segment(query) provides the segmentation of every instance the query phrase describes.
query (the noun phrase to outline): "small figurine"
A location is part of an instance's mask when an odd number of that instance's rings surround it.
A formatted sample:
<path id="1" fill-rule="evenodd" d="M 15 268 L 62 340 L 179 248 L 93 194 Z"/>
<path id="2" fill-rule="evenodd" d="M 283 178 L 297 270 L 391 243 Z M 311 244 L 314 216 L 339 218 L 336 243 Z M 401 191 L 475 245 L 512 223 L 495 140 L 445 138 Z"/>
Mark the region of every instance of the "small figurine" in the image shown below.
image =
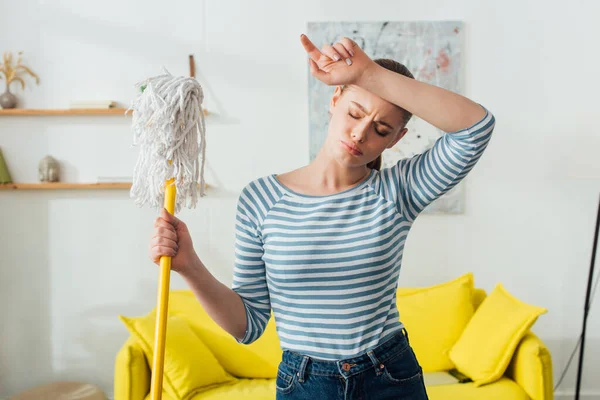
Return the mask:
<path id="1" fill-rule="evenodd" d="M 39 180 L 42 182 L 59 182 L 59 166 L 58 161 L 51 156 L 48 155 L 41 160 L 39 164 L 38 170 L 39 174 Z"/>

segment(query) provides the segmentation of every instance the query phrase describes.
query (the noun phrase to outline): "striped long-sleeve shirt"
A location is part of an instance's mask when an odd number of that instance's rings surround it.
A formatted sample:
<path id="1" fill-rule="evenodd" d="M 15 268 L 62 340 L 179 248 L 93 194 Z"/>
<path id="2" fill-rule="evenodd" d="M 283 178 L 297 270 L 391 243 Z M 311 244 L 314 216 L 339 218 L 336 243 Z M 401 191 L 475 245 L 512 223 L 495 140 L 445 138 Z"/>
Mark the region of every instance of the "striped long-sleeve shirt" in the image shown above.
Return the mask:
<path id="1" fill-rule="evenodd" d="M 326 360 L 338 360 L 357 356 L 376 346 L 403 328 L 396 304 L 396 296 L 405 240 L 417 215 L 430 203 L 453 187 L 464 178 L 477 162 L 488 143 L 495 124 L 494 116 L 486 110 L 486 117 L 469 128 L 442 135 L 430 149 L 411 158 L 401 160 L 391 167 L 372 171 L 367 178 L 350 189 L 333 195 L 313 196 L 296 193 L 280 183 L 274 174 L 255 180 L 247 185 L 240 195 L 237 206 L 235 260 L 232 289 L 240 295 L 246 308 L 247 329 L 243 338 L 235 340 L 248 345 L 261 336 L 271 316 L 275 317 L 276 328 L 282 348 Z"/>

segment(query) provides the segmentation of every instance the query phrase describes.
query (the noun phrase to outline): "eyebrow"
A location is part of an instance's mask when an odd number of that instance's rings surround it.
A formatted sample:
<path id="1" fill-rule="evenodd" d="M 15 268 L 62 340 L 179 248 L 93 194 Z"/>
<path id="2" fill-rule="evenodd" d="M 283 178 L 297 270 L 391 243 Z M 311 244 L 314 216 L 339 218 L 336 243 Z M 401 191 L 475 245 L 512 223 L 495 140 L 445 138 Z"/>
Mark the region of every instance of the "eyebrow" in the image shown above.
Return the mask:
<path id="1" fill-rule="evenodd" d="M 369 112 L 360 104 L 354 101 L 351 101 L 352 105 L 353 104 L 363 111 L 365 114 L 369 114 Z M 378 120 L 380 121 L 374 121 L 374 122 L 385 126 L 392 130 L 394 129 L 391 125 L 386 122 L 382 120 Z"/>

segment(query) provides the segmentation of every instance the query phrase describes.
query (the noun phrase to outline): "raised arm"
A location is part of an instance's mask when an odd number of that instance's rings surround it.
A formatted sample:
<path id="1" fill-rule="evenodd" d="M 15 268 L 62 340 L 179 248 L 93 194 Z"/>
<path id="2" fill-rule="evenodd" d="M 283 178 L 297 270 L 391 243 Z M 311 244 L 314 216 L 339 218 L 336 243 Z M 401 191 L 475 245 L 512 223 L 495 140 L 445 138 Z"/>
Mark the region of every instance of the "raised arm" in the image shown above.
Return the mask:
<path id="1" fill-rule="evenodd" d="M 345 37 L 333 46 L 323 46 L 323 52 L 319 51 L 307 37 L 303 35 L 301 41 L 310 58 L 311 74 L 328 85 L 356 85 L 404 109 L 444 132 L 431 149 L 410 159 L 401 160 L 392 168 L 381 171 L 383 187 L 389 198 L 393 198 L 400 212 L 412 221 L 429 204 L 452 188 L 465 177 L 477 162 L 486 148 L 495 125 L 495 118 L 486 108 L 461 95 L 433 85 L 413 79 L 389 70 L 372 61 L 353 40 Z"/>
<path id="2" fill-rule="evenodd" d="M 389 171 L 382 171 L 383 180 L 396 194 L 395 199 L 398 207 L 411 221 L 428 205 L 458 184 L 471 170 L 478 161 L 488 144 L 495 125 L 495 118 L 486 108 L 463 96 L 439 87 L 418 81 L 386 69 L 371 61 L 356 81 L 357 85 L 408 111 L 446 133 L 436 141 L 432 148 L 410 159 L 401 160 Z"/>
<path id="3" fill-rule="evenodd" d="M 483 117 L 471 126 L 462 130 L 445 134 L 428 150 L 411 158 L 398 161 L 395 165 L 381 171 L 382 183 L 389 197 L 396 202 L 397 209 L 409 220 L 414 220 L 421 211 L 431 203 L 454 187 L 467 175 L 478 161 L 488 144 L 494 127 L 495 121 L 493 115 L 483 108 L 484 112 Z"/>

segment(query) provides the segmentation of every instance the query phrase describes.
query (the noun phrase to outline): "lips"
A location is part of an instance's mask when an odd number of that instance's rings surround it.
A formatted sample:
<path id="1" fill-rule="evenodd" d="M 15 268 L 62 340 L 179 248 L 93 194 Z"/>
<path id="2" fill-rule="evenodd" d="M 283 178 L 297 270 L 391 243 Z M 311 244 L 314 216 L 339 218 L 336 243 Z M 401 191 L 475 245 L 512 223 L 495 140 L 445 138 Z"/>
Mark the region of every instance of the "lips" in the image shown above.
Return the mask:
<path id="1" fill-rule="evenodd" d="M 358 148 L 350 143 L 344 142 L 346 141 L 341 141 L 343 147 L 350 153 L 356 156 L 359 156 L 363 154 Z"/>

